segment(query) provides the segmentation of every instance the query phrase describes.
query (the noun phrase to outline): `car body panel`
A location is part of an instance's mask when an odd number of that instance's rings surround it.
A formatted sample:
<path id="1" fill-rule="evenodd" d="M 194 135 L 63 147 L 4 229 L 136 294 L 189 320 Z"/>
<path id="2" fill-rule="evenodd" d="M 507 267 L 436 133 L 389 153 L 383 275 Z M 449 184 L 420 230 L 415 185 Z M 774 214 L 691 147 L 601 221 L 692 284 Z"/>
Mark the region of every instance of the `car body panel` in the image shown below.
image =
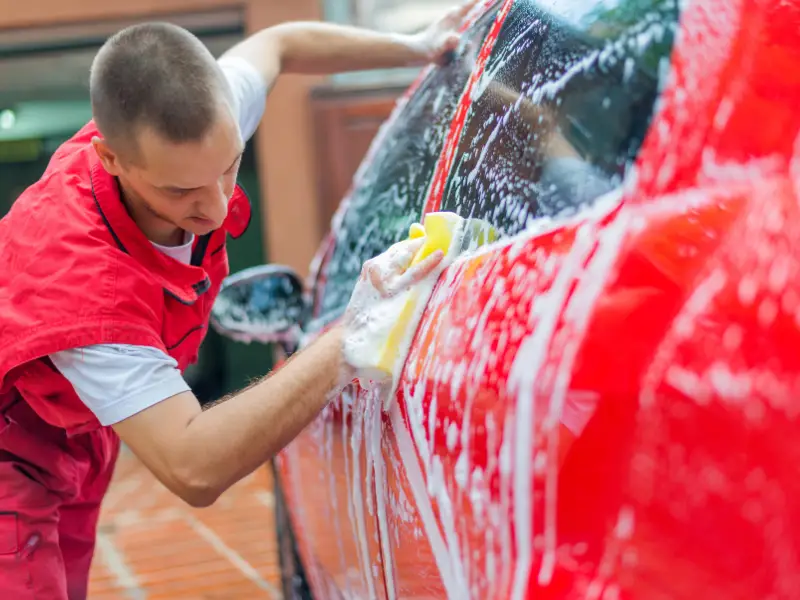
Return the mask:
<path id="1" fill-rule="evenodd" d="M 571 217 L 539 222 L 495 244 L 459 258 L 440 278 L 421 320 L 396 392 L 384 412 L 380 392 L 349 388 L 280 456 L 281 470 L 304 563 L 318 598 L 699 598 L 791 598 L 800 587 L 800 517 L 796 446 L 791 435 L 799 414 L 800 289 L 797 133 L 800 129 L 800 11 L 796 2 L 695 0 L 684 8 L 670 72 L 635 166 L 619 191 Z M 473 91 L 483 76 L 480 57 L 454 114 L 424 205 L 425 212 L 441 209 L 468 123 Z M 587 409 L 592 414 L 578 436 L 563 425 L 569 412 Z M 332 248 L 321 252 L 314 284 L 323 287 Z M 515 3 L 503 2 L 495 34 Z"/>

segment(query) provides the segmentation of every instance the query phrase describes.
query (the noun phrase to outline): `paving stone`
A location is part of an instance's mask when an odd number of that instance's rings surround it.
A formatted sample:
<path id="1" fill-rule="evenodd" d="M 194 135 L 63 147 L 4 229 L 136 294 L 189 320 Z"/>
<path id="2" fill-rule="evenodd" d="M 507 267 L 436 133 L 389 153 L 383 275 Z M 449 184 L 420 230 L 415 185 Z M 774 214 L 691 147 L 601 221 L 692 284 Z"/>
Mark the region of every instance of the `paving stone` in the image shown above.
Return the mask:
<path id="1" fill-rule="evenodd" d="M 165 489 L 129 451 L 121 454 L 111 487 L 104 503 L 98 528 L 99 538 L 91 573 L 89 600 L 163 600 L 168 599 L 195 600 L 280 599 L 280 574 L 275 536 L 271 474 L 266 467 L 233 487 L 208 509 L 193 509 Z"/>

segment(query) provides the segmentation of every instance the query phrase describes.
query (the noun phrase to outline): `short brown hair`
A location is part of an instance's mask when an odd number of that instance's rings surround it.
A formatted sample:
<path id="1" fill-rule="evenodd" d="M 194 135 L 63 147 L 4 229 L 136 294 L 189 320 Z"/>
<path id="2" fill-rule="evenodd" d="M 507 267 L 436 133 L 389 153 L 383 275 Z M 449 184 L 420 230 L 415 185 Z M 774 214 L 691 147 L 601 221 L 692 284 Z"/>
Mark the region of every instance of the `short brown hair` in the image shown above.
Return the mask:
<path id="1" fill-rule="evenodd" d="M 179 143 L 200 140 L 207 134 L 219 109 L 220 101 L 227 98 L 227 88 L 220 70 L 211 54 L 198 38 L 185 29 L 168 23 L 152 22 L 131 26 L 120 31 L 108 39 L 98 52 L 91 67 L 90 90 L 93 117 L 100 132 L 112 144 L 126 146 L 133 141 L 139 128 L 146 125 L 171 142 Z"/>

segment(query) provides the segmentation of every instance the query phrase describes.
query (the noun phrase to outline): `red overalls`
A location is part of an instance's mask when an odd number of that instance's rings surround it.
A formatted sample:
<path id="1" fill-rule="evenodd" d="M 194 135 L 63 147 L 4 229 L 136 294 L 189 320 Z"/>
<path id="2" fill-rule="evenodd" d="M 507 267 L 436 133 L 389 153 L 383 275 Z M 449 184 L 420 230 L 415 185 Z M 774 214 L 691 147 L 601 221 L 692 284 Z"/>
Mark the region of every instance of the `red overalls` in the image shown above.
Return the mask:
<path id="1" fill-rule="evenodd" d="M 223 228 L 195 241 L 191 265 L 181 264 L 155 249 L 128 215 L 120 199 L 116 180 L 103 169 L 90 143 L 97 130 L 91 122 L 56 152 L 41 180 L 26 190 L 0 224 L 0 598 L 19 600 L 30 598 L 53 600 L 85 598 L 100 502 L 110 481 L 120 442 L 111 429 L 102 427 L 47 358 L 53 352 L 104 342 L 156 346 L 176 359 L 182 371 L 195 360 L 206 330 L 210 308 L 228 269 L 226 233 L 238 238 L 250 222 L 250 205 L 241 189 L 236 188 Z"/>

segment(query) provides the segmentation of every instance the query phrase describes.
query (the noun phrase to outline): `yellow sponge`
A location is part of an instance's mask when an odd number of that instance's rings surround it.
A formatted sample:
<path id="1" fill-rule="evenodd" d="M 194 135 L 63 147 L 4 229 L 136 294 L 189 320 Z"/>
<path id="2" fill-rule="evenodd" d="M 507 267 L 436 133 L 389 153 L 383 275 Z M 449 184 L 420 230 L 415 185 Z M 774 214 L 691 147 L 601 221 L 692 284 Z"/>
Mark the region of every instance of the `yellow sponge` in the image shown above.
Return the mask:
<path id="1" fill-rule="evenodd" d="M 454 213 L 448 212 L 438 212 L 425 215 L 423 224 L 415 223 L 409 229 L 409 239 L 425 238 L 425 242 L 412 261 L 412 266 L 420 262 L 437 250 L 441 250 L 445 255 L 445 263 L 460 253 L 464 247 L 464 242 L 469 242 L 469 246 L 480 246 L 495 240 L 497 236 L 496 231 L 486 222 L 476 219 L 465 219 Z M 433 288 L 433 283 L 427 286 L 419 285 L 408 292 L 405 304 L 386 340 L 376 367 L 385 373 L 397 376 L 396 370 L 403 367 L 398 362 L 398 358 L 405 355 L 411 336 L 415 333 L 419 318 Z"/>
<path id="2" fill-rule="evenodd" d="M 443 212 L 425 214 L 424 224 L 415 223 L 411 226 L 409 234 L 410 240 L 425 236 L 425 242 L 412 261 L 412 266 L 420 262 L 437 250 L 441 250 L 446 256 L 451 250 L 452 242 L 463 219 L 455 213 Z"/>

